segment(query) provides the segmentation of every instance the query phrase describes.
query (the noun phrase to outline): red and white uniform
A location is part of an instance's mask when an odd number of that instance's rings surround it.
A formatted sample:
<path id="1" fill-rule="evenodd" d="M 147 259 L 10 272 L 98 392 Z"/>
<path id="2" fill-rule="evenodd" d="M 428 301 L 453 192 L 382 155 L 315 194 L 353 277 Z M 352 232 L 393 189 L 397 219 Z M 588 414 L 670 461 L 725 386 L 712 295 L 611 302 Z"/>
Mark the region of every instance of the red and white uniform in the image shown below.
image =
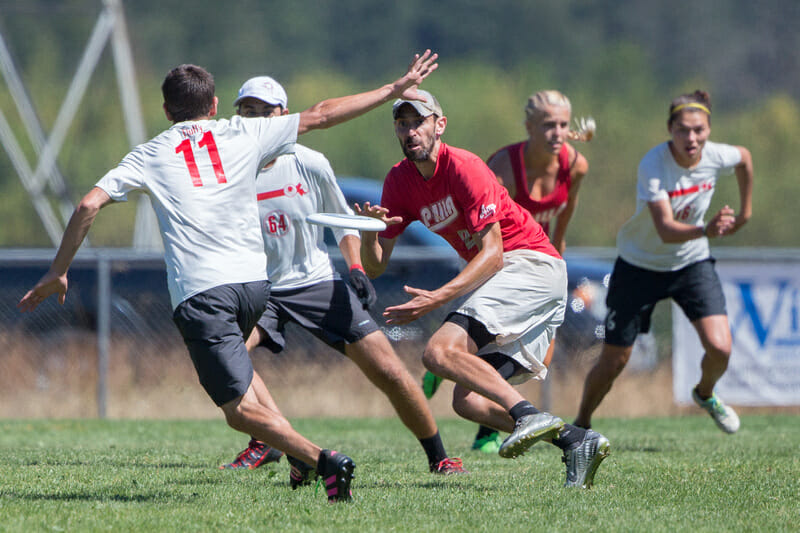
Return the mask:
<path id="1" fill-rule="evenodd" d="M 434 175 L 426 181 L 411 161 L 405 159 L 393 167 L 388 174 L 384 183 L 381 205 L 389 210 L 389 217 L 402 216 L 402 224 L 392 225 L 379 234 L 383 238 L 394 239 L 414 220 L 419 220 L 429 229 L 446 239 L 464 260 L 470 261 L 479 251 L 471 236 L 493 222 L 500 223 L 504 252 L 521 249 L 537 251 L 560 259 L 559 254 L 549 241 L 541 226 L 532 219 L 531 215 L 512 200 L 505 188 L 498 183 L 494 174 L 479 157 L 465 150 L 452 147 L 441 143 Z"/>
<path id="2" fill-rule="evenodd" d="M 665 243 L 659 236 L 647 205 L 651 202 L 669 200 L 675 220 L 692 225 L 703 225 L 705 215 L 709 207 L 718 177 L 734 175 L 736 165 L 741 162 L 741 153 L 736 146 L 708 141 L 704 145 L 699 163 L 690 169 L 679 166 L 671 153 L 668 142 L 660 144 L 650 150 L 641 160 L 638 169 L 636 213 L 619 229 L 617 243 L 619 254 L 625 261 L 638 267 L 661 272 L 676 271 L 710 257 L 709 241 L 705 236 L 680 243 Z"/>
<path id="3" fill-rule="evenodd" d="M 256 176 L 264 163 L 294 149 L 299 123 L 299 114 L 272 118 L 252 118 L 234 117 L 229 120 L 203 120 L 182 122 L 174 125 L 151 140 L 133 149 L 116 168 L 109 171 L 96 185 L 116 201 L 126 201 L 129 192 L 141 191 L 149 195 L 158 220 L 164 246 L 169 291 L 173 308 L 194 295 L 220 285 L 266 280 L 267 265 L 256 197 Z"/>
<path id="4" fill-rule="evenodd" d="M 353 214 L 338 185 L 333 171 L 325 155 L 296 143 L 293 153 L 278 157 L 272 166 L 260 171 L 256 182 L 258 203 L 265 251 L 268 258 L 268 274 L 273 290 L 292 289 L 340 278 L 331 262 L 324 239 L 324 228 L 306 222 L 306 216 L 313 213 L 326 212 Z M 337 243 L 346 235 L 360 236 L 359 231 L 331 228 Z"/>
<path id="5" fill-rule="evenodd" d="M 471 237 L 491 223 L 499 223 L 503 241 L 503 268 L 472 293 L 454 311 L 474 318 L 486 326 L 487 330 L 496 336 L 495 341 L 482 348 L 478 354 L 500 352 L 517 361 L 529 372 L 519 379 L 544 378 L 547 369 L 542 362 L 557 327 L 563 322 L 566 299 L 566 265 L 540 226 L 529 213 L 511 199 L 506 189 L 499 184 L 494 174 L 479 157 L 465 150 L 454 148 L 441 143 L 435 171 L 431 178 L 425 180 L 413 163 L 405 159 L 390 169 L 384 184 L 381 205 L 389 210 L 388 217 L 401 216 L 404 222 L 390 226 L 379 235 L 384 238 L 394 239 L 415 219 L 448 241 L 464 260 L 471 261 L 480 250 Z"/>
<path id="6" fill-rule="evenodd" d="M 549 194 L 538 200 L 530 196 L 528 180 L 524 157 L 525 147 L 528 141 L 524 141 L 501 148 L 497 153 L 507 150 L 515 182 L 515 194 L 513 200 L 533 215 L 535 221 L 541 224 L 545 233 L 549 234 L 549 224 L 551 220 L 562 212 L 567 205 L 569 197 L 569 191 L 572 183 L 571 166 L 569 159 L 569 151 L 567 145 L 563 144 L 558 156 L 559 167 L 554 190 Z"/>

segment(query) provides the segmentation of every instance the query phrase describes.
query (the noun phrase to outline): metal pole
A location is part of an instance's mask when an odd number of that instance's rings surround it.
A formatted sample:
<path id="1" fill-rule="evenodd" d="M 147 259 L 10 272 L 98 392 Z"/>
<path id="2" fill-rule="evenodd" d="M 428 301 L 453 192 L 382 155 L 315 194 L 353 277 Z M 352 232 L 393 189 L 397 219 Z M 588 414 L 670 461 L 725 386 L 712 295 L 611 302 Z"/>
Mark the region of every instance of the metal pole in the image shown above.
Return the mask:
<path id="1" fill-rule="evenodd" d="M 97 370 L 98 374 L 97 381 L 97 401 L 98 417 L 102 419 L 107 417 L 107 386 L 109 359 L 110 337 L 111 288 L 110 261 L 106 255 L 101 252 L 98 257 L 98 290 L 97 299 L 98 309 L 97 332 L 98 354 Z"/>

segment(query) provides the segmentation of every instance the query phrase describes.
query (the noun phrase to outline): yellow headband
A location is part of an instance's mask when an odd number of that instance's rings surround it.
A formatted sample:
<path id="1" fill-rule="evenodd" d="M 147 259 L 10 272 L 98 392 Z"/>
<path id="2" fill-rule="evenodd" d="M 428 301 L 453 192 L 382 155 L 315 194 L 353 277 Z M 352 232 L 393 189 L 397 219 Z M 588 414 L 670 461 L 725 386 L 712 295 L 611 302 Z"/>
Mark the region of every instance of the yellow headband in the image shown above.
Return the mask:
<path id="1" fill-rule="evenodd" d="M 703 111 L 709 115 L 711 115 L 710 110 L 704 105 L 696 102 L 687 103 L 681 104 L 677 106 L 673 109 L 671 114 L 675 114 L 684 109 L 689 108 L 694 108 Z"/>

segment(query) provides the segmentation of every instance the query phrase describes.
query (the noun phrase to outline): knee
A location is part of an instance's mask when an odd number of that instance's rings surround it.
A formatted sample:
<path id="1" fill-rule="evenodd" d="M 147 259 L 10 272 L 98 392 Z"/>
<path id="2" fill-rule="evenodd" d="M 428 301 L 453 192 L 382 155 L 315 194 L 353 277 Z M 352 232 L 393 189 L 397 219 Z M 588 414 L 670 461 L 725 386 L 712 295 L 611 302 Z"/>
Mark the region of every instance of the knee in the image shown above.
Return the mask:
<path id="1" fill-rule="evenodd" d="M 245 396 L 241 396 L 221 406 L 227 423 L 232 428 L 239 431 L 243 431 L 245 426 L 247 425 L 246 406 L 242 404 L 245 403 Z"/>
<path id="2" fill-rule="evenodd" d="M 614 377 L 618 376 L 626 366 L 629 360 L 632 351 L 632 347 L 621 348 L 617 347 L 612 348 L 605 344 L 597 364 L 604 372 Z"/>
<path id="3" fill-rule="evenodd" d="M 429 343 L 426 347 L 423 354 L 422 359 L 423 364 L 427 370 L 437 375 L 441 375 L 441 372 L 447 367 L 448 355 L 448 350 L 444 346 L 439 344 Z"/>
<path id="4" fill-rule="evenodd" d="M 247 433 L 251 431 L 253 425 L 268 425 L 275 431 L 282 426 L 288 425 L 288 421 L 278 413 L 260 404 L 254 395 L 248 393 L 240 397 L 229 402 L 222 406 L 223 411 L 228 425 L 233 429 Z"/>
<path id="5" fill-rule="evenodd" d="M 475 398 L 475 394 L 470 394 L 460 386 L 456 385 L 453 392 L 452 403 L 452 408 L 457 415 L 463 418 L 472 419 L 471 415 L 475 409 L 471 398 Z"/>
<path id="6" fill-rule="evenodd" d="M 725 331 L 715 331 L 707 335 L 704 344 L 705 351 L 710 356 L 714 358 L 728 360 L 730 357 L 732 349 L 732 340 L 729 333 L 726 329 Z"/>

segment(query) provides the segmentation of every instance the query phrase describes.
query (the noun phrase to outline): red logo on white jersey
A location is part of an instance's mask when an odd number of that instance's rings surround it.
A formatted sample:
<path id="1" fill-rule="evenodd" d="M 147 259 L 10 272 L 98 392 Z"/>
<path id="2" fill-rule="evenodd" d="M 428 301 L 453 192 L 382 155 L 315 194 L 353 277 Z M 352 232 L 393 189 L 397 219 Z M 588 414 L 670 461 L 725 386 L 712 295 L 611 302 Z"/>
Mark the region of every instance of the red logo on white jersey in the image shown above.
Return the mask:
<path id="1" fill-rule="evenodd" d="M 302 196 L 308 193 L 303 188 L 302 182 L 297 184 L 287 184 L 281 189 L 263 192 L 257 195 L 257 200 L 260 201 L 283 196 L 292 197 L 298 195 Z"/>
<path id="2" fill-rule="evenodd" d="M 452 197 L 448 195 L 445 199 L 440 200 L 428 206 L 423 207 L 420 211 L 420 219 L 430 230 L 435 232 L 449 224 L 457 218 L 458 214 Z"/>

